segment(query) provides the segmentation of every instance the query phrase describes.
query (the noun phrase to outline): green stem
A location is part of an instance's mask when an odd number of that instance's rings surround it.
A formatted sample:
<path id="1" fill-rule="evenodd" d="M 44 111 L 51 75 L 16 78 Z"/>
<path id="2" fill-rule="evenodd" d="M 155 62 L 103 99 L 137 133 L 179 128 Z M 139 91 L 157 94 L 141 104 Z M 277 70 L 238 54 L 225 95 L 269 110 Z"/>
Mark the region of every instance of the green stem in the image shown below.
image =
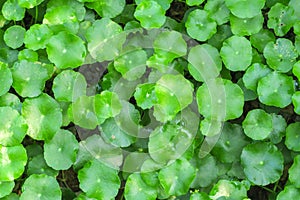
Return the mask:
<path id="1" fill-rule="evenodd" d="M 274 191 L 266 187 L 262 186 L 260 187 L 267 191 L 271 193 L 276 193 Z"/>
<path id="2" fill-rule="evenodd" d="M 36 6 L 35 9 L 35 19 L 34 23 L 36 24 L 37 23 L 38 13 L 38 6 Z"/>
<path id="3" fill-rule="evenodd" d="M 274 186 L 273 191 L 274 192 L 276 192 L 279 182 L 277 181 Z"/>

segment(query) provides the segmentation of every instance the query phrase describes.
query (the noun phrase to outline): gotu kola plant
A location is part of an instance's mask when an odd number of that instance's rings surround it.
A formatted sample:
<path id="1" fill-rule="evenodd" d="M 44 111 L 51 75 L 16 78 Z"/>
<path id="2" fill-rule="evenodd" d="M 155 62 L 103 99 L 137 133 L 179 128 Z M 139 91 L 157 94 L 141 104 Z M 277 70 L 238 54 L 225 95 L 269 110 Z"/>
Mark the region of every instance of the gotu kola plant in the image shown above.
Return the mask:
<path id="1" fill-rule="evenodd" d="M 299 55 L 300 51 L 299 4 L 297 0 L 255 0 L 251 1 L 235 0 L 137 0 L 133 1 L 117 0 L 3 0 L 0 4 L 0 199 L 146 199 L 234 199 L 297 199 L 300 193 L 299 175 L 297 171 L 299 163 L 299 96 Z"/>

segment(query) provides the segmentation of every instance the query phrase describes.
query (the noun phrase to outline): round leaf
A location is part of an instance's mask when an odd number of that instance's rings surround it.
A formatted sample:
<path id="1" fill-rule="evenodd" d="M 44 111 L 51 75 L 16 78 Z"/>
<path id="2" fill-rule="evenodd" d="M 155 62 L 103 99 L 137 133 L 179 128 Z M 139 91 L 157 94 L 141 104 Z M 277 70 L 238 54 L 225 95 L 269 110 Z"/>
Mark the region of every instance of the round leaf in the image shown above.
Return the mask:
<path id="1" fill-rule="evenodd" d="M 278 194 L 277 199 L 278 200 L 296 199 L 300 196 L 300 189 L 295 187 L 296 186 L 290 185 L 290 186 L 286 186 L 285 185 L 284 190 L 283 190 Z"/>
<path id="2" fill-rule="evenodd" d="M 44 155 L 41 153 L 29 159 L 27 166 L 27 170 L 26 174 L 29 176 L 33 174 L 46 174 L 46 175 L 54 177 L 58 175 L 58 171 L 57 171 L 52 168 L 48 166 L 44 158 Z M 29 158 L 29 155 L 28 156 Z"/>
<path id="3" fill-rule="evenodd" d="M 210 197 L 213 199 L 227 199 L 236 200 L 247 199 L 247 190 L 246 185 L 238 181 L 234 181 L 224 180 L 221 179 L 214 185 L 210 192 Z"/>
<path id="4" fill-rule="evenodd" d="M 161 6 L 160 4 L 153 0 L 143 0 L 136 8 L 134 13 L 134 17 L 138 20 L 140 21 L 142 27 L 147 28 L 159 28 L 164 24 L 166 20 L 165 11 Z"/>
<path id="5" fill-rule="evenodd" d="M 288 171 L 289 175 L 289 180 L 293 185 L 294 186 L 298 188 L 300 187 L 300 175 L 299 171 L 300 163 L 300 157 L 298 154 L 294 159 L 294 161 L 292 165 L 289 169 Z"/>
<path id="6" fill-rule="evenodd" d="M 189 14 L 185 23 L 185 26 L 189 35 L 190 36 L 195 39 L 201 41 L 205 41 L 212 37 L 216 32 L 217 31 L 216 29 L 217 25 L 215 21 L 209 17 L 208 11 L 197 9 L 193 10 Z"/>
<path id="7" fill-rule="evenodd" d="M 91 198 L 104 199 L 110 199 L 114 198 L 117 194 L 120 186 L 120 180 L 118 176 L 118 171 L 107 166 L 101 162 L 97 160 L 92 160 L 92 161 L 86 164 L 85 165 L 82 169 L 78 171 L 78 177 L 80 185 L 79 185 L 81 189 L 85 192 L 87 196 Z"/>
<path id="8" fill-rule="evenodd" d="M 7 46 L 8 46 L 14 49 L 21 47 L 23 44 L 24 39 L 26 30 L 21 26 L 17 25 L 13 25 L 15 26 L 11 26 L 5 31 L 4 36 L 4 40 Z"/>
<path id="9" fill-rule="evenodd" d="M 292 98 L 292 102 L 294 106 L 294 109 L 295 113 L 300 114 L 300 91 L 296 91 L 293 95 Z"/>
<path id="10" fill-rule="evenodd" d="M 159 179 L 160 182 L 166 194 L 179 196 L 187 193 L 192 182 L 195 177 L 196 173 L 196 171 L 190 163 L 185 159 L 179 159 L 174 162 L 168 166 L 160 170 L 158 175 Z"/>
<path id="11" fill-rule="evenodd" d="M 251 18 L 239 18 L 233 15 L 230 16 L 230 21 L 232 33 L 236 35 L 243 36 L 251 35 L 259 32 L 262 28 L 262 27 L 264 20 L 263 16 L 260 12 L 258 15 Z"/>
<path id="12" fill-rule="evenodd" d="M 135 99 L 137 103 L 137 105 L 143 109 L 148 109 L 152 107 L 156 102 L 155 88 L 155 84 L 153 83 L 144 83 L 146 84 L 142 84 L 138 85 L 134 94 Z"/>
<path id="13" fill-rule="evenodd" d="M 0 106 L 3 107 L 8 106 L 20 112 L 21 111 L 22 103 L 21 103 L 19 98 L 15 95 L 11 93 L 7 93 L 1 96 L 0 97 Z"/>
<path id="14" fill-rule="evenodd" d="M 12 181 L 15 179 L 19 178 L 23 173 L 25 169 L 25 166 L 27 162 L 27 157 L 25 148 L 21 145 L 19 145 L 11 147 L 5 147 L 0 145 L 0 182 L 3 181 Z"/>
<path id="15" fill-rule="evenodd" d="M 24 41 L 26 47 L 35 51 L 39 49 L 43 49 L 46 48 L 46 45 L 53 34 L 46 24 L 35 24 L 31 26 L 30 25 L 30 29 L 26 31 Z"/>
<path id="16" fill-rule="evenodd" d="M 268 138 L 269 138 L 272 143 L 277 144 L 280 142 L 281 142 L 283 136 L 285 136 L 286 132 L 287 123 L 284 118 L 280 115 L 277 115 L 274 113 L 271 114 L 273 123 L 273 129 L 271 133 Z"/>
<path id="17" fill-rule="evenodd" d="M 265 4 L 265 0 L 254 0 L 250 1 L 238 0 L 225 0 L 226 6 L 228 7 L 232 14 L 240 18 L 251 18 L 259 14 L 264 6 Z"/>
<path id="18" fill-rule="evenodd" d="M 86 95 L 86 91 L 87 85 L 86 81 L 83 75 L 78 72 L 75 72 L 71 70 L 65 70 L 58 74 L 53 81 L 52 91 L 53 91 L 56 100 L 61 101 L 73 102 L 77 100 L 77 98 L 81 96 Z"/>
<path id="19" fill-rule="evenodd" d="M 86 49 L 83 42 L 78 36 L 65 32 L 60 32 L 60 33 L 51 37 L 46 45 L 46 48 L 49 60 L 54 63 L 57 67 L 61 69 L 70 68 L 75 68 L 83 64 L 86 54 Z"/>
<path id="20" fill-rule="evenodd" d="M 100 1 L 96 1 L 89 3 L 86 4 L 87 7 L 96 11 L 98 15 L 102 17 L 113 18 L 120 14 L 123 10 L 125 6 L 126 3 L 125 0 L 105 0 L 100 3 L 98 2 Z"/>
<path id="21" fill-rule="evenodd" d="M 252 50 L 251 43 L 244 37 L 236 36 L 232 36 L 224 41 L 223 45 L 220 51 L 220 54 L 224 63 L 226 68 L 232 71 L 242 71 L 246 70 L 249 65 L 251 64 L 252 58 Z"/>
<path id="22" fill-rule="evenodd" d="M 181 75 L 176 75 L 166 74 L 161 77 L 157 82 L 155 88 L 155 93 L 157 98 L 157 102 L 154 107 L 154 116 L 158 121 L 165 122 L 173 119 L 177 113 L 187 107 L 192 102 L 193 98 L 193 91 L 192 84 Z"/>
<path id="23" fill-rule="evenodd" d="M 137 199 L 144 200 L 156 200 L 157 194 L 156 188 L 154 187 L 152 187 L 146 184 L 141 177 L 141 175 L 137 173 L 133 173 L 128 177 L 126 182 L 124 195 L 127 200 L 133 200 Z"/>
<path id="24" fill-rule="evenodd" d="M 146 70 L 146 67 L 147 55 L 145 51 L 141 49 L 142 50 L 136 50 L 126 53 L 115 59 L 114 64 L 115 69 L 122 74 L 122 76 L 126 79 L 130 81 L 138 79 L 142 77 Z"/>
<path id="25" fill-rule="evenodd" d="M 20 200 L 33 199 L 38 197 L 40 199 L 54 200 L 61 199 L 62 197 L 62 193 L 61 191 L 58 183 L 54 177 L 48 176 L 44 174 L 36 175 L 38 174 L 33 174 L 26 179 L 22 187 L 22 193 L 20 197 Z"/>
<path id="26" fill-rule="evenodd" d="M 298 56 L 298 54 L 293 44 L 290 40 L 283 38 L 278 38 L 275 43 L 271 42 L 268 43 L 265 47 L 263 53 L 268 65 L 273 69 L 277 71 L 285 73 L 291 70 L 293 66 L 293 65 L 296 61 L 296 59 Z"/>
<path id="27" fill-rule="evenodd" d="M 230 12 L 226 5 L 224 0 L 207 0 L 206 4 L 204 6 L 204 10 L 206 10 L 209 14 L 210 17 L 217 22 L 218 25 L 221 25 L 227 23 L 229 20 L 229 16 Z"/>
<path id="28" fill-rule="evenodd" d="M 271 7 L 270 11 L 268 13 L 268 19 L 269 17 L 267 24 L 268 28 L 270 28 L 274 29 L 276 35 L 279 36 L 283 36 L 287 33 L 294 24 L 297 19 L 294 15 L 294 10 L 292 7 L 288 6 L 286 6 L 280 3 L 276 3 L 275 5 Z"/>
<path id="29" fill-rule="evenodd" d="M 286 145 L 288 149 L 295 151 L 300 151 L 300 138 L 298 132 L 298 131 L 300 127 L 300 122 L 296 122 L 291 124 L 286 128 L 286 134 L 285 145 Z"/>
<path id="30" fill-rule="evenodd" d="M 39 5 L 40 4 L 45 0 L 18 0 L 18 3 L 21 7 L 29 9 Z"/>
<path id="31" fill-rule="evenodd" d="M 50 141 L 46 141 L 44 145 L 44 154 L 45 160 L 48 165 L 54 169 L 59 170 L 65 170 L 71 167 L 71 165 L 75 162 L 77 153 L 79 146 L 77 141 L 74 135 L 70 131 L 64 130 L 59 130 Z"/>
<path id="32" fill-rule="evenodd" d="M 1 62 L 0 63 L 0 80 L 1 84 L 0 91 L 0 96 L 1 96 L 8 92 L 13 82 L 11 70 L 9 69 L 7 65 Z"/>
<path id="33" fill-rule="evenodd" d="M 22 115 L 25 119 L 28 125 L 28 129 L 27 134 L 34 139 L 39 140 L 48 140 L 52 138 L 59 129 L 62 123 L 62 115 L 61 111 L 60 106 L 53 98 L 46 94 L 42 94 L 38 97 L 30 99 L 26 99 L 23 104 L 22 111 Z"/>
<path id="34" fill-rule="evenodd" d="M 19 6 L 21 5 L 18 4 L 18 0 L 8 0 L 3 4 L 2 9 L 2 13 L 5 19 L 10 20 L 19 21 L 23 19 L 25 15 L 25 9 Z"/>
<path id="35" fill-rule="evenodd" d="M 244 169 L 244 172 L 249 181 L 257 185 L 261 185 L 263 186 L 272 183 L 276 182 L 280 177 L 283 171 L 283 161 L 284 163 L 283 157 L 281 153 L 276 146 L 270 143 L 258 142 L 259 143 L 250 144 L 245 147 L 244 148 L 241 155 L 241 163 Z"/>
<path id="36" fill-rule="evenodd" d="M 259 52 L 263 52 L 263 51 L 265 47 L 269 42 L 273 42 L 275 41 L 275 37 L 273 33 L 270 30 L 266 29 L 261 29 L 259 32 L 250 36 L 250 41 L 253 47 L 255 47 Z"/>
<path id="37" fill-rule="evenodd" d="M 38 61 L 38 53 L 32 50 L 28 49 L 24 49 L 20 51 L 19 50 L 18 59 L 19 60 L 26 60 L 31 62 L 35 62 Z"/>
<path id="38" fill-rule="evenodd" d="M 12 181 L 3 181 L 5 182 L 0 181 L 0 197 L 1 199 L 6 196 L 10 194 L 12 191 L 15 185 L 16 184 Z"/>
<path id="39" fill-rule="evenodd" d="M 15 110 L 10 107 L 0 107 L 0 144 L 4 146 L 13 146 L 18 145 L 22 142 L 24 137 L 25 137 L 28 126 L 22 116 Z"/>
<path id="40" fill-rule="evenodd" d="M 297 77 L 298 80 L 300 80 L 300 61 L 297 61 L 293 66 L 293 71 L 292 69 L 293 74 Z"/>
<path id="41" fill-rule="evenodd" d="M 260 79 L 258 83 L 257 91 L 259 100 L 263 103 L 270 106 L 275 106 L 281 108 L 285 107 L 291 103 L 292 101 L 292 96 L 294 92 L 295 88 L 294 87 L 294 82 L 292 78 L 292 77 L 287 76 L 287 75 L 276 72 L 271 72 L 266 76 Z"/>
<path id="42" fill-rule="evenodd" d="M 234 119 L 240 117 L 243 112 L 244 100 L 244 95 L 242 89 L 237 85 L 228 80 L 224 79 L 217 78 L 215 83 L 215 86 L 211 87 L 212 83 L 208 82 L 199 87 L 196 94 L 196 97 L 200 114 L 204 115 L 204 117 L 214 119 L 218 119 L 222 120 L 223 116 L 220 116 L 220 113 L 225 112 L 225 120 Z M 223 97 L 219 94 L 211 94 L 211 90 L 216 90 L 224 93 L 227 96 Z M 215 95 L 217 96 L 210 96 Z"/>
<path id="43" fill-rule="evenodd" d="M 273 129 L 273 125 L 272 116 L 261 109 L 255 109 L 248 112 L 247 115 L 242 124 L 244 130 L 246 135 L 254 140 L 262 140 L 268 137 L 270 133 L 271 133 Z"/>
<path id="44" fill-rule="evenodd" d="M 13 82 L 12 86 L 20 96 L 25 97 L 35 97 L 41 94 L 45 86 L 45 83 L 48 78 L 48 73 L 47 69 L 40 64 L 31 62 L 24 60 L 22 60 L 18 62 L 15 62 L 13 68 L 11 69 L 13 78 Z"/>

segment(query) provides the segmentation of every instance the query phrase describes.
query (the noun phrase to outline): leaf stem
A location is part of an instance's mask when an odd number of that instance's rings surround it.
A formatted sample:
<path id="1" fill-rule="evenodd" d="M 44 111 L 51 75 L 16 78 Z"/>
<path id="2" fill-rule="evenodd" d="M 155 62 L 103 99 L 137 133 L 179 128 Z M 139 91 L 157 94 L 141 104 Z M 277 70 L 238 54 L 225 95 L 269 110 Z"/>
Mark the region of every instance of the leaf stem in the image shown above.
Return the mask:
<path id="1" fill-rule="evenodd" d="M 274 194 L 276 192 L 266 187 L 262 186 L 260 187 L 267 191 Z"/>
<path id="2" fill-rule="evenodd" d="M 37 23 L 38 13 L 38 6 L 36 6 L 35 9 L 35 19 L 34 23 L 36 24 Z"/>

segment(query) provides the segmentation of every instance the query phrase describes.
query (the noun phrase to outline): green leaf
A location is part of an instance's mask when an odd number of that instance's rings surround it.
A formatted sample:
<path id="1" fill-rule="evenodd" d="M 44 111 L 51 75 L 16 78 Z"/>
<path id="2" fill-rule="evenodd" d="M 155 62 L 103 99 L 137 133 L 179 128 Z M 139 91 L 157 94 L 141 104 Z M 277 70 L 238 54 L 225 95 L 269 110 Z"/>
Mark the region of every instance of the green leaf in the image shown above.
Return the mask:
<path id="1" fill-rule="evenodd" d="M 134 13 L 134 17 L 139 21 L 140 21 L 142 27 L 145 28 L 159 28 L 164 24 L 166 20 L 165 11 L 161 6 L 160 4 L 153 0 L 142 0 L 142 2 L 138 4 L 136 8 Z"/>
<path id="2" fill-rule="evenodd" d="M 300 61 L 296 61 L 298 62 L 294 63 L 292 70 L 292 73 L 296 76 L 299 81 L 300 79 Z"/>
<path id="3" fill-rule="evenodd" d="M 18 3 L 21 7 L 29 9 L 39 5 L 40 4 L 45 0 L 18 0 Z"/>
<path id="4" fill-rule="evenodd" d="M 300 193 L 300 189 L 295 187 L 296 186 L 290 185 L 289 186 L 285 186 L 283 190 L 278 194 L 277 199 L 278 200 L 297 199 L 299 197 Z"/>
<path id="5" fill-rule="evenodd" d="M 192 166 L 196 169 L 196 176 L 191 185 L 192 188 L 207 187 L 210 185 L 217 179 L 218 175 L 218 169 L 216 161 L 214 157 L 210 155 L 208 155 L 205 157 L 200 159 L 198 156 L 193 157 L 190 162 L 191 162 Z"/>
<path id="6" fill-rule="evenodd" d="M 249 143 L 247 138 L 246 138 L 244 134 L 241 126 L 237 124 L 233 124 L 226 122 L 225 123 L 221 132 L 219 140 L 217 142 L 213 148 L 211 154 L 215 156 L 218 160 L 224 163 L 232 163 L 238 160 L 241 154 L 243 147 L 247 145 Z"/>
<path id="7" fill-rule="evenodd" d="M 290 40 L 283 38 L 278 38 L 275 43 L 271 42 L 268 43 L 265 47 L 263 52 L 264 56 L 266 59 L 267 63 L 272 69 L 285 73 L 291 70 L 293 65 L 296 61 L 296 59 L 298 56 L 298 54 L 293 44 Z"/>
<path id="8" fill-rule="evenodd" d="M 209 194 L 210 194 L 210 198 L 215 199 L 222 199 L 239 200 L 244 199 L 246 200 L 247 194 L 247 190 L 246 186 L 242 183 L 238 181 L 234 181 L 224 180 L 221 179 L 214 185 Z"/>
<path id="9" fill-rule="evenodd" d="M 280 107 L 278 108 L 283 108 L 290 104 L 292 101 L 292 96 L 295 90 L 294 86 L 294 82 L 292 78 L 292 77 L 279 73 L 275 71 L 270 73 L 266 76 L 262 78 L 259 80 L 257 90 L 259 101 L 266 105 Z"/>
<path id="10" fill-rule="evenodd" d="M 23 19 L 25 15 L 25 9 L 19 6 L 21 5 L 18 4 L 18 0 L 8 0 L 3 4 L 2 9 L 2 13 L 5 19 L 10 20 L 19 21 Z"/>
<path id="11" fill-rule="evenodd" d="M 27 30 L 25 34 L 24 43 L 26 47 L 35 51 L 39 49 L 43 49 L 46 48 L 46 45 L 53 34 L 46 24 L 35 24 L 31 26 L 30 26 L 29 30 Z"/>
<path id="12" fill-rule="evenodd" d="M 38 60 L 38 53 L 30 49 L 24 49 L 20 51 L 19 50 L 18 59 L 19 60 L 26 60 L 32 62 L 37 62 Z"/>
<path id="13" fill-rule="evenodd" d="M 206 10 L 209 14 L 210 18 L 211 18 L 216 21 L 217 24 L 220 25 L 227 23 L 229 20 L 229 16 L 230 12 L 226 5 L 224 0 L 207 0 L 206 4 L 204 6 L 204 10 Z"/>
<path id="14" fill-rule="evenodd" d="M 300 114 L 300 91 L 296 91 L 293 95 L 292 97 L 292 101 L 294 108 L 295 113 Z"/>
<path id="15" fill-rule="evenodd" d="M 60 73 L 54 78 L 53 83 L 52 90 L 54 94 L 56 100 L 61 101 L 69 102 L 73 102 L 77 100 L 80 96 L 86 95 L 86 91 L 87 85 L 85 78 L 81 73 L 72 71 L 73 70 L 65 70 Z"/>
<path id="16" fill-rule="evenodd" d="M 186 4 L 189 6 L 194 6 L 202 4 L 204 1 L 205 0 L 186 0 Z"/>
<path id="17" fill-rule="evenodd" d="M 0 80 L 1 84 L 0 91 L 0 96 L 1 96 L 8 92 L 13 82 L 12 75 L 10 68 L 8 68 L 8 66 L 4 63 L 0 62 Z"/>
<path id="18" fill-rule="evenodd" d="M 86 6 L 91 9 L 94 9 L 97 13 L 98 15 L 102 17 L 113 18 L 122 13 L 126 3 L 125 0 L 106 0 L 102 1 L 94 1 L 90 3 L 87 3 Z"/>
<path id="19" fill-rule="evenodd" d="M 4 33 L 4 40 L 7 46 L 8 46 L 14 49 L 21 47 L 23 44 L 24 39 L 26 30 L 21 26 L 17 25 L 13 25 L 15 26 L 10 26 Z"/>
<path id="20" fill-rule="evenodd" d="M 147 55 L 145 51 L 141 49 L 137 49 L 123 54 L 115 59 L 114 64 L 115 69 L 122 74 L 123 77 L 128 80 L 131 81 L 138 79 L 142 77 L 146 70 L 146 67 Z"/>
<path id="21" fill-rule="evenodd" d="M 55 134 L 59 129 L 62 123 L 62 115 L 61 110 L 59 105 L 53 98 L 48 95 L 43 93 L 39 97 L 28 99 L 26 99 L 23 103 L 22 111 L 22 115 L 27 122 L 28 126 L 27 134 L 34 139 L 39 140 L 50 140 Z"/>
<path id="22" fill-rule="evenodd" d="M 12 85 L 13 87 L 20 96 L 25 97 L 35 97 L 41 94 L 44 89 L 46 80 L 49 78 L 47 69 L 40 64 L 31 62 L 24 60 L 20 60 L 22 61 L 15 62 L 12 68 L 11 68 L 13 80 L 13 84 Z"/>
<path id="23" fill-rule="evenodd" d="M 225 120 L 234 119 L 240 117 L 243 112 L 244 100 L 244 95 L 242 89 L 237 85 L 228 80 L 219 78 L 214 81 L 212 80 L 209 82 L 204 84 L 198 88 L 196 95 L 198 105 L 199 113 L 205 117 L 211 119 L 217 120 L 218 121 L 222 121 L 225 116 Z M 222 111 L 226 115 L 222 117 Z M 211 94 L 212 91 L 217 92 L 215 91 L 219 92 Z M 222 97 L 222 93 L 227 95 Z"/>
<path id="24" fill-rule="evenodd" d="M 297 122 L 289 124 L 287 128 L 286 127 L 286 132 L 285 145 L 286 145 L 288 149 L 295 151 L 300 151 L 300 138 L 298 132 L 298 131 L 300 127 L 300 122 Z"/>
<path id="25" fill-rule="evenodd" d="M 222 61 L 218 51 L 216 48 L 208 44 L 204 44 L 202 45 L 198 45 L 191 48 L 189 52 L 188 59 L 189 63 L 188 66 L 188 70 L 195 80 L 202 82 L 212 78 L 216 78 L 219 74 L 222 68 Z"/>
<path id="26" fill-rule="evenodd" d="M 52 36 L 46 46 L 46 48 L 49 60 L 55 64 L 58 68 L 62 69 L 71 68 L 75 68 L 83 64 L 86 54 L 86 49 L 82 40 L 77 36 L 70 33 L 64 32 L 60 32 L 59 34 Z"/>
<path id="27" fill-rule="evenodd" d="M 30 158 L 28 163 L 27 166 L 27 170 L 26 174 L 29 176 L 33 174 L 45 174 L 49 176 L 55 177 L 58 175 L 58 171 L 57 171 L 52 168 L 48 166 L 44 158 L 44 156 L 42 153 L 37 155 L 32 158 Z M 29 158 L 29 155 L 28 156 Z"/>
<path id="28" fill-rule="evenodd" d="M 10 107 L 0 107 L 0 145 L 7 146 L 12 146 L 19 145 L 23 140 L 26 134 L 26 133 L 28 127 L 25 121 L 21 115 L 15 110 Z"/>
<path id="29" fill-rule="evenodd" d="M 156 1 L 166 12 L 170 7 L 170 5 L 173 0 L 153 0 Z M 135 2 L 137 5 L 143 2 L 143 0 L 135 0 Z"/>
<path id="30" fill-rule="evenodd" d="M 0 198 L 4 197 L 10 194 L 12 191 L 15 185 L 14 181 L 0 181 Z"/>
<path id="31" fill-rule="evenodd" d="M 152 187 L 146 184 L 141 177 L 141 175 L 137 173 L 133 173 L 128 177 L 126 182 L 124 195 L 127 200 L 133 200 L 137 199 L 142 200 L 156 200 L 157 194 L 156 188 L 154 187 Z"/>
<path id="32" fill-rule="evenodd" d="M 262 13 L 259 13 L 259 14 L 251 18 L 239 18 L 233 15 L 230 16 L 230 22 L 232 33 L 239 36 L 247 36 L 258 33 L 262 28 L 264 20 Z"/>
<path id="33" fill-rule="evenodd" d="M 120 186 L 120 180 L 118 176 L 118 171 L 107 166 L 103 163 L 98 161 L 99 160 L 91 160 L 89 163 L 85 164 L 85 165 L 82 169 L 78 171 L 78 177 L 80 185 L 79 186 L 86 194 L 88 197 L 100 199 L 110 199 L 114 198 L 117 194 Z"/>
<path id="34" fill-rule="evenodd" d="M 103 123 L 105 120 L 111 117 L 114 117 L 120 113 L 122 108 L 122 105 L 117 94 L 113 92 L 108 91 L 104 91 L 99 94 L 95 95 L 95 114 L 97 115 L 98 121 L 99 124 Z"/>
<path id="35" fill-rule="evenodd" d="M 243 122 L 242 125 L 246 135 L 254 140 L 262 140 L 268 137 L 272 131 L 273 129 L 273 125 L 272 116 L 261 109 L 255 109 L 248 112 L 246 117 Z"/>
<path id="36" fill-rule="evenodd" d="M 182 195 L 187 193 L 192 182 L 195 177 L 196 173 L 196 171 L 193 167 L 187 160 L 182 158 L 177 160 L 171 164 L 160 170 L 158 175 L 159 179 L 160 182 L 165 192 L 169 195 L 175 195 L 177 196 Z"/>
<path id="37" fill-rule="evenodd" d="M 250 144 L 243 148 L 241 156 L 241 163 L 244 169 L 245 174 L 248 180 L 257 185 L 261 185 L 263 186 L 272 183 L 276 182 L 280 177 L 283 171 L 283 157 L 281 153 L 276 146 L 270 143 L 262 142 Z"/>
<path id="38" fill-rule="evenodd" d="M 242 71 L 246 70 L 249 65 L 251 64 L 252 58 L 252 49 L 250 41 L 248 40 L 244 37 L 238 36 L 232 36 L 224 41 L 223 45 L 220 51 L 220 54 L 224 63 L 226 68 L 232 71 Z"/>
<path id="39" fill-rule="evenodd" d="M 243 76 L 243 82 L 246 88 L 252 90 L 252 91 L 256 91 L 257 89 L 258 81 L 262 78 L 269 74 L 272 70 L 265 65 L 264 65 L 260 63 L 254 63 L 248 68 Z"/>
<path id="40" fill-rule="evenodd" d="M 62 198 L 62 193 L 61 191 L 58 183 L 54 177 L 48 176 L 44 174 L 36 175 L 38 174 L 33 174 L 26 179 L 22 187 L 22 193 L 20 197 L 20 200 L 33 199 L 38 197 L 40 199 L 56 200 Z"/>
<path id="41" fill-rule="evenodd" d="M 159 121 L 164 122 L 171 120 L 174 118 L 176 114 L 188 106 L 192 102 L 193 98 L 193 88 L 191 83 L 181 75 L 177 75 L 165 74 L 157 81 L 155 88 L 155 93 L 157 98 L 157 102 L 154 107 L 154 114 L 155 118 Z M 180 85 L 180 88 L 177 86 Z"/>
<path id="42" fill-rule="evenodd" d="M 225 40 L 230 37 L 232 36 L 232 34 L 230 26 L 226 24 L 224 24 L 222 25 L 217 27 L 217 33 L 215 34 L 208 40 L 208 44 L 209 44 L 217 48 L 217 49 L 221 49 L 222 46 L 224 41 Z M 213 1 L 215 0 L 211 0 Z"/>
<path id="43" fill-rule="evenodd" d="M 232 14 L 240 18 L 251 18 L 259 14 L 260 13 L 262 8 L 264 7 L 265 3 L 266 0 L 254 0 L 250 1 L 238 0 L 225 0 L 226 6 L 228 7 Z"/>
<path id="44" fill-rule="evenodd" d="M 196 192 L 191 195 L 189 200 L 211 200 L 211 199 L 208 194 L 207 194 L 203 192 L 202 192 L 198 193 L 200 192 Z"/>
<path id="45" fill-rule="evenodd" d="M 251 45 L 256 48 L 259 52 L 263 52 L 264 49 L 266 45 L 270 42 L 275 42 L 275 37 L 273 33 L 270 30 L 266 29 L 261 29 L 258 33 L 254 34 L 251 35 L 250 38 Z"/>
<path id="46" fill-rule="evenodd" d="M 121 34 L 122 30 L 122 27 L 118 24 L 108 18 L 103 18 L 95 21 L 92 26 L 87 29 L 86 33 L 86 37 L 88 44 L 88 50 L 92 57 L 98 61 L 101 62 L 105 60 L 111 60 L 115 58 L 120 52 L 122 48 L 122 46 L 125 41 L 125 34 Z M 108 27 L 109 28 L 104 28 L 104 27 Z"/>
<path id="47" fill-rule="evenodd" d="M 121 148 L 115 146 L 110 144 L 106 143 L 100 135 L 96 134 L 95 134 L 88 137 L 84 140 L 80 141 L 79 145 L 79 149 L 74 167 L 75 170 L 82 168 L 86 163 L 93 159 L 96 159 L 108 166 L 118 169 L 118 167 L 122 164 L 123 160 L 123 157 Z"/>
<path id="48" fill-rule="evenodd" d="M 175 160 L 181 157 L 185 153 L 192 143 L 193 138 L 191 133 L 187 130 L 184 128 L 177 125 L 166 124 L 166 125 L 158 127 L 153 131 L 151 133 L 149 138 L 149 142 L 148 146 L 150 155 L 153 160 L 159 163 L 166 163 L 169 161 Z"/>
<path id="49" fill-rule="evenodd" d="M 44 147 L 44 155 L 47 165 L 57 170 L 65 170 L 71 167 L 74 162 L 75 162 L 77 153 L 79 146 L 77 141 L 73 133 L 69 131 L 60 129 L 62 130 L 58 130 L 54 136 L 51 140 L 45 142 Z"/>
<path id="50" fill-rule="evenodd" d="M 285 137 L 286 131 L 287 123 L 284 118 L 280 115 L 275 115 L 277 114 L 273 113 L 270 115 L 272 116 L 273 128 L 272 132 L 271 133 L 268 137 L 273 144 L 278 144 L 282 139 L 284 135 Z"/>
<path id="51" fill-rule="evenodd" d="M 292 166 L 290 167 L 288 171 L 289 175 L 289 180 L 293 185 L 294 186 L 298 188 L 300 187 L 300 175 L 299 171 L 300 163 L 300 157 L 298 154 L 294 159 Z"/>
<path id="52" fill-rule="evenodd" d="M 86 9 L 84 8 L 84 4 L 79 2 L 80 1 L 66 0 L 62 1 L 50 0 L 47 4 L 47 11 L 55 10 L 58 8 L 63 8 L 66 12 L 64 13 L 68 13 L 70 8 L 74 14 L 79 21 L 82 21 L 84 18 L 86 13 Z M 75 20 L 72 17 L 68 19 L 71 20 Z M 59 14 L 59 12 L 56 12 L 56 14 L 60 15 Z M 61 20 L 58 18 L 56 18 L 56 20 Z M 55 11 L 53 12 L 55 13 Z"/>
<path id="53" fill-rule="evenodd" d="M 19 98 L 15 95 L 11 93 L 7 93 L 1 96 L 0 97 L 0 106 L 3 107 L 8 106 L 18 111 L 19 112 L 21 111 L 22 103 L 21 103 Z"/>
<path id="54" fill-rule="evenodd" d="M 152 107 L 156 102 L 155 88 L 155 84 L 153 83 L 146 83 L 138 85 L 134 94 L 135 99 L 137 103 L 137 105 L 143 109 L 148 109 Z"/>
<path id="55" fill-rule="evenodd" d="M 288 32 L 295 22 L 297 20 L 294 15 L 294 9 L 289 6 L 286 6 L 280 3 L 276 3 L 275 5 L 271 7 L 270 12 L 269 10 L 268 15 L 269 21 L 268 19 L 267 24 L 268 28 L 273 29 L 274 29 L 275 34 L 278 36 L 283 36 L 288 33 Z"/>
<path id="56" fill-rule="evenodd" d="M 15 179 L 19 178 L 23 173 L 25 169 L 25 166 L 27 162 L 27 157 L 25 148 L 21 145 L 17 145 L 12 147 L 5 147 L 0 145 L 0 181 L 12 181 Z"/>
<path id="57" fill-rule="evenodd" d="M 209 16 L 208 12 L 205 10 L 196 9 L 192 11 L 189 14 L 185 23 L 185 26 L 187 30 L 188 35 L 193 38 L 200 41 L 205 41 L 212 37 L 216 32 L 218 30 L 216 29 L 217 25 L 216 22 L 211 18 Z"/>
<path id="58" fill-rule="evenodd" d="M 175 31 L 164 31 L 159 33 L 159 34 L 155 39 L 153 43 L 154 52 L 161 56 L 165 57 L 165 59 L 169 62 L 173 61 L 176 58 L 186 55 L 187 51 L 187 45 L 185 41 L 180 33 Z"/>
<path id="59" fill-rule="evenodd" d="M 69 118 L 77 125 L 83 128 L 87 129 L 91 129 L 91 130 L 96 128 L 98 124 L 98 120 L 94 110 L 95 108 L 95 100 L 94 96 L 80 96 L 75 102 L 70 105 L 68 112 Z"/>

